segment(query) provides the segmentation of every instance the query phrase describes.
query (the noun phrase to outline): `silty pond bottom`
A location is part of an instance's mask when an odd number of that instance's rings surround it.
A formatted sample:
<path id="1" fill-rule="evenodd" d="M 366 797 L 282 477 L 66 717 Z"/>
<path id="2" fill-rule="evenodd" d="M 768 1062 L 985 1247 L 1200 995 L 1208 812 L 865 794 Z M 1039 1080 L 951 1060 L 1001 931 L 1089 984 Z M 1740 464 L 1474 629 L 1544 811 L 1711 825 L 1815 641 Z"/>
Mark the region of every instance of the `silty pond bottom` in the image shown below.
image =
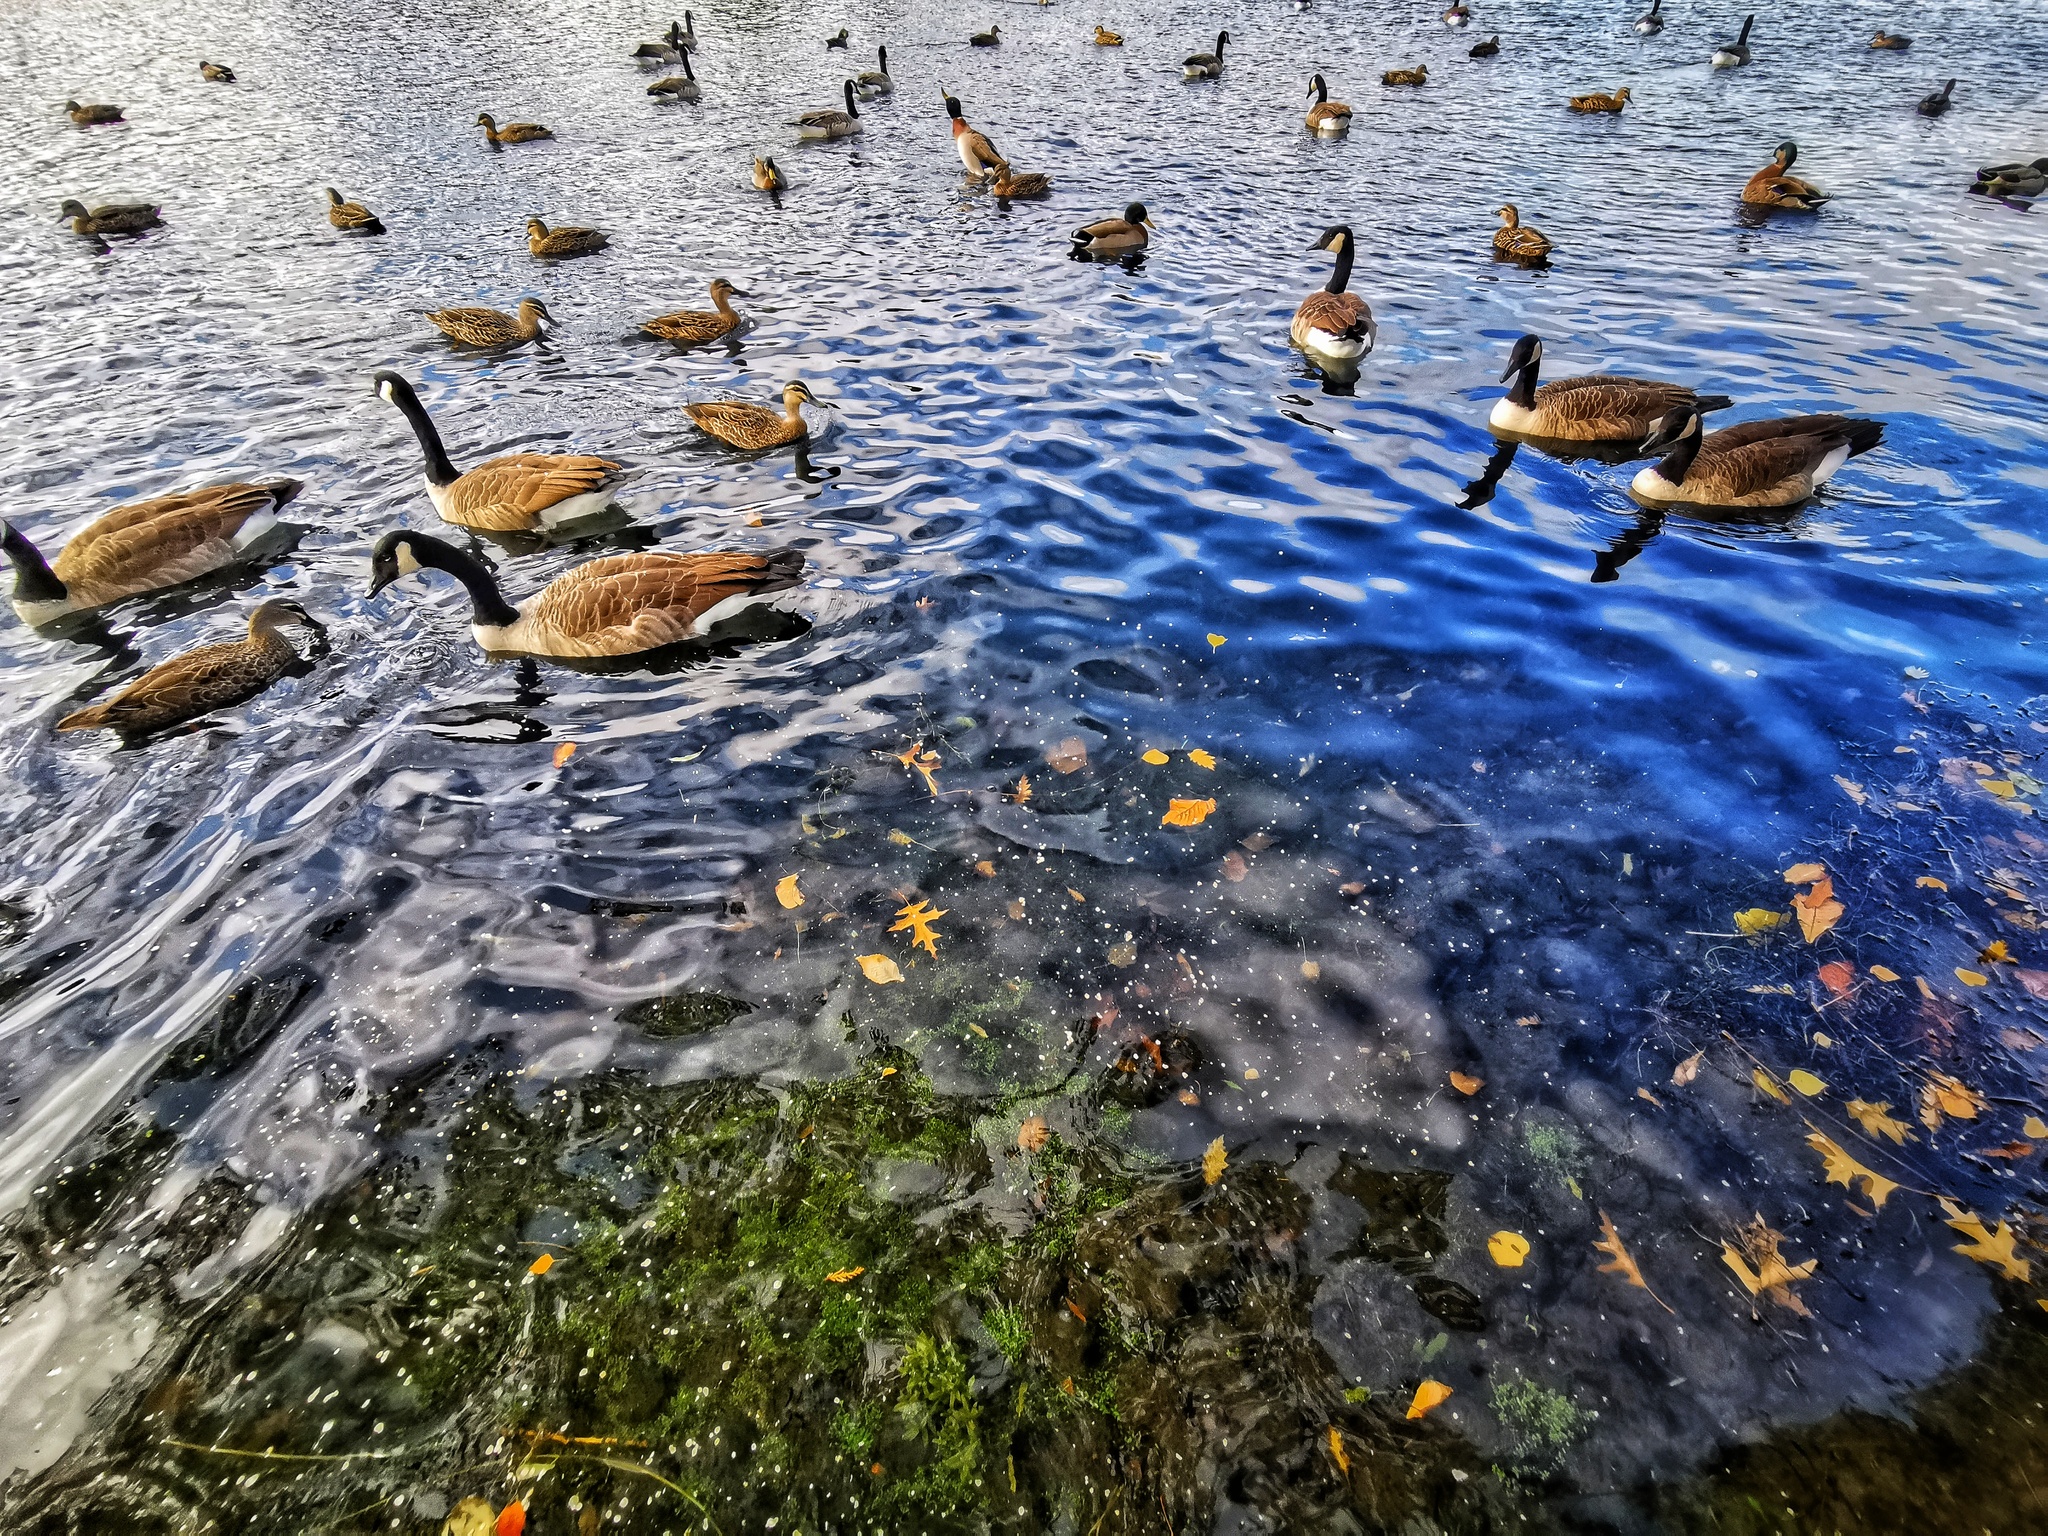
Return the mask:
<path id="1" fill-rule="evenodd" d="M 517 18 L 483 7 L 135 7 L 56 0 L 0 18 L 5 513 L 45 546 L 122 501 L 231 477 L 302 479 L 287 556 L 110 612 L 91 635 L 0 626 L 0 1213 L 0 1521 L 12 1532 L 471 1531 L 517 1501 L 531 1531 L 2041 1531 L 2044 1434 L 2044 740 L 2041 215 L 1964 192 L 1973 166 L 2048 153 L 2048 25 L 2028 10 L 1957 2 L 1760 16 L 1747 69 L 1706 68 L 1741 16 L 1688 10 L 1644 40 L 1629 5 L 1490 0 L 1464 32 L 1416 6 L 1036 7 L 698 8 L 700 104 L 651 99 L 629 51 L 665 19 L 584 3 Z M 621 547 L 799 549 L 810 564 L 787 619 L 669 669 L 597 674 L 478 655 L 452 582 L 415 577 L 365 600 L 366 552 L 392 526 L 437 530 L 406 424 L 369 387 L 379 367 L 413 378 L 460 464 L 514 449 L 589 451 L 627 466 L 619 529 L 494 557 L 512 594 Z M 1737 524 L 1639 510 L 1624 466 L 1501 453 L 1483 426 L 1510 346 L 1540 333 L 1547 372 L 1635 372 L 1733 396 L 1722 422 L 1822 409 L 1882 419 L 1886 438 L 1795 515 Z M 294 597 L 327 623 L 330 653 L 202 729 L 131 749 L 50 729 L 58 715 L 183 648 L 234 637 L 259 596 Z M 1305 368 L 1286 322 L 1330 262 L 1307 247 L 1349 221 L 1379 343 L 1351 385 Z M 828 404 L 805 454 L 733 455 L 690 428 L 681 406 L 801 378 Z M 554 336 L 505 354 L 451 351 L 422 310 L 544 298 Z M 939 87 L 1054 196 L 1005 208 L 961 182 Z M 738 341 L 688 352 L 634 334 L 723 275 L 751 294 Z M 829 105 L 881 42 L 897 87 L 852 141 L 800 148 L 786 120 Z M 1834 199 L 1818 217 L 1744 220 L 1735 194 L 1784 138 Z M 1141 198 L 1159 229 L 1141 262 L 1071 263 L 1064 232 Z M 53 222 L 62 199 L 161 201 L 164 227 L 99 247 Z M 1558 246 L 1545 269 L 1492 261 L 1493 209 L 1510 200 Z M 525 250 L 526 217 L 609 231 L 604 253 L 548 266 Z M 1356 110 L 1349 137 L 1317 142 L 1301 122 L 1313 71 Z M 374 209 L 389 233 L 346 237 L 325 222 L 327 184 Z M 554 141 L 491 151 L 474 117 L 549 123 Z M 1224 77 L 1184 86 L 1178 60 L 1230 29 Z M 1628 84 L 1622 115 L 1572 118 L 1566 96 Z M 122 103 L 125 124 L 76 128 L 62 98 Z M 776 201 L 748 183 L 762 149 L 792 183 Z M 1955 74 L 1955 110 L 1927 121 L 1912 103 Z"/>

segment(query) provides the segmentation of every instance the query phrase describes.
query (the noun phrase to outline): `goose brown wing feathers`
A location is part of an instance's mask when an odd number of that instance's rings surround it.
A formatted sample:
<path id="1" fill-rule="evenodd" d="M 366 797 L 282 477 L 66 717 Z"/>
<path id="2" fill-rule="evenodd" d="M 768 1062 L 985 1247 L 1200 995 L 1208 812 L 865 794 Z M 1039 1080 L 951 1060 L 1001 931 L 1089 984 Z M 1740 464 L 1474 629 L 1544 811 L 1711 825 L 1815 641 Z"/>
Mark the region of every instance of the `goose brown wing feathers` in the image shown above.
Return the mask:
<path id="1" fill-rule="evenodd" d="M 610 483 L 619 465 L 593 456 L 518 453 L 497 457 L 470 469 L 445 489 L 441 510 L 446 521 L 486 530 L 511 531 L 531 529 L 547 509 L 571 498 L 596 492 Z"/>
<path id="2" fill-rule="evenodd" d="M 1882 433 L 1878 423 L 1831 414 L 1741 423 L 1705 437 L 1686 482 L 1689 488 L 1698 480 L 1710 488 L 1718 501 L 1734 501 L 1764 494 L 1794 478 L 1809 476 L 1832 451 L 1847 444 L 1852 454 L 1875 446 Z"/>
<path id="3" fill-rule="evenodd" d="M 1349 292 L 1337 294 L 1318 289 L 1302 301 L 1296 312 L 1296 324 L 1304 328 L 1323 331 L 1336 336 L 1346 336 L 1355 332 L 1362 334 L 1371 321 L 1369 307 L 1361 297 Z"/>
<path id="4" fill-rule="evenodd" d="M 548 585 L 522 612 L 522 621 L 533 633 L 603 647 L 592 654 L 627 654 L 689 638 L 701 616 L 730 597 L 784 590 L 800 581 L 803 555 L 788 550 L 769 552 L 715 551 L 691 554 L 639 553 L 598 558 L 577 567 Z"/>
<path id="5" fill-rule="evenodd" d="M 270 484 L 238 483 L 214 486 L 134 503 L 107 513 L 70 539 L 51 567 L 79 603 L 89 605 L 182 582 L 229 563 L 235 554 L 234 539 L 245 522 L 290 498 L 281 488 L 298 489 L 291 481 Z"/>
<path id="6" fill-rule="evenodd" d="M 1693 390 L 1673 383 L 1604 375 L 1561 378 L 1539 386 L 1534 395 L 1535 410 L 1546 416 L 1598 431 L 1598 435 L 1619 438 L 1646 433 L 1671 410 L 1700 404 Z"/>

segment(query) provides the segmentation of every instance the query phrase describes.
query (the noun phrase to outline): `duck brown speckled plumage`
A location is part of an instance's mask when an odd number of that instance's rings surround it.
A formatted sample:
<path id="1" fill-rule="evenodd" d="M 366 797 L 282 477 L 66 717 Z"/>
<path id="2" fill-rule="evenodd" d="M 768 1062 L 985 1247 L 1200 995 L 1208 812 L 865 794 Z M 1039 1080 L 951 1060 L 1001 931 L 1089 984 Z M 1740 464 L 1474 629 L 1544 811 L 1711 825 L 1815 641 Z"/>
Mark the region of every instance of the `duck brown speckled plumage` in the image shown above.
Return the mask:
<path id="1" fill-rule="evenodd" d="M 75 233 L 84 236 L 104 236 L 110 234 L 134 234 L 162 224 L 158 205 L 144 204 L 108 204 L 89 209 L 74 199 L 65 201 L 60 207 L 60 220 L 68 218 Z"/>
<path id="2" fill-rule="evenodd" d="M 80 125 L 92 125 L 118 123 L 124 120 L 122 108 L 118 105 L 104 104 L 82 104 L 74 100 L 67 100 L 63 108 L 73 122 Z"/>
<path id="3" fill-rule="evenodd" d="M 386 231 L 380 220 L 368 207 L 358 202 L 344 200 L 337 190 L 332 187 L 325 189 L 328 201 L 327 218 L 332 226 L 340 231 L 370 235 L 383 235 Z"/>
<path id="4" fill-rule="evenodd" d="M 1575 113 L 1588 114 L 1619 114 L 1630 98 L 1630 89 L 1625 86 L 1610 94 L 1592 93 L 1570 97 L 1568 102 L 1569 110 Z"/>
<path id="5" fill-rule="evenodd" d="M 991 195 L 1002 201 L 1035 200 L 1049 196 L 1052 188 L 1050 177 L 1042 173 L 1018 173 L 1006 162 L 1000 162 L 988 175 L 988 189 Z"/>
<path id="6" fill-rule="evenodd" d="M 1747 205 L 1808 212 L 1817 211 L 1829 196 L 1805 180 L 1787 174 L 1799 155 L 1796 143 L 1788 140 L 1778 145 L 1771 163 L 1755 172 L 1746 183 L 1740 200 Z"/>
<path id="7" fill-rule="evenodd" d="M 69 714 L 55 724 L 56 731 L 111 730 L 131 741 L 245 702 L 262 693 L 303 659 L 279 631 L 287 624 L 301 624 L 319 634 L 323 629 L 299 603 L 282 598 L 264 601 L 250 614 L 246 639 L 197 648 L 160 663 L 107 700 Z"/>
<path id="8" fill-rule="evenodd" d="M 1553 243 L 1537 229 L 1521 224 L 1516 205 L 1506 204 L 1495 211 L 1503 222 L 1503 227 L 1493 233 L 1492 246 L 1497 255 L 1519 261 L 1542 261 L 1554 248 Z"/>
<path id="9" fill-rule="evenodd" d="M 684 407 L 685 414 L 702 430 L 732 447 L 747 450 L 767 449 L 796 442 L 808 436 L 808 427 L 799 408 L 805 403 L 819 403 L 807 385 L 794 379 L 783 388 L 783 411 L 750 402 L 723 401 L 692 404 Z"/>
<path id="10" fill-rule="evenodd" d="M 1097 23 L 1092 41 L 1098 46 L 1111 47 L 1118 47 L 1123 46 L 1124 40 L 1122 35 L 1109 29 Z"/>
<path id="11" fill-rule="evenodd" d="M 203 80 L 215 83 L 234 83 L 236 78 L 234 71 L 226 66 L 202 60 L 198 66 Z"/>
<path id="12" fill-rule="evenodd" d="M 709 291 L 714 307 L 711 311 L 682 310 L 663 315 L 642 323 L 642 333 L 683 345 L 700 345 L 731 335 L 743 324 L 743 317 L 731 306 L 733 296 L 751 297 L 721 276 L 711 283 Z"/>
<path id="13" fill-rule="evenodd" d="M 526 226 L 527 242 L 531 253 L 536 257 L 556 259 L 592 254 L 603 250 L 608 244 L 608 236 L 596 229 L 584 227 L 565 227 L 552 229 L 536 216 L 528 219 Z"/>
<path id="14" fill-rule="evenodd" d="M 1890 33 L 1881 28 L 1876 31 L 1869 45 L 1872 49 L 1899 51 L 1905 50 L 1911 46 L 1912 38 Z"/>
<path id="15" fill-rule="evenodd" d="M 1420 65 L 1409 69 L 1397 69 L 1385 71 L 1382 76 L 1383 84 L 1389 86 L 1420 86 L 1427 83 L 1427 72 L 1426 65 Z"/>
<path id="16" fill-rule="evenodd" d="M 428 312 L 426 318 L 451 340 L 471 347 L 492 348 L 522 344 L 544 336 L 544 323 L 552 323 L 552 317 L 541 300 L 527 297 L 519 304 L 516 317 L 490 307 L 454 307 Z"/>
<path id="17" fill-rule="evenodd" d="M 550 129 L 538 123 L 511 123 L 499 125 L 490 113 L 480 113 L 475 122 L 485 129 L 487 142 L 494 146 L 523 143 L 552 139 L 554 135 Z"/>

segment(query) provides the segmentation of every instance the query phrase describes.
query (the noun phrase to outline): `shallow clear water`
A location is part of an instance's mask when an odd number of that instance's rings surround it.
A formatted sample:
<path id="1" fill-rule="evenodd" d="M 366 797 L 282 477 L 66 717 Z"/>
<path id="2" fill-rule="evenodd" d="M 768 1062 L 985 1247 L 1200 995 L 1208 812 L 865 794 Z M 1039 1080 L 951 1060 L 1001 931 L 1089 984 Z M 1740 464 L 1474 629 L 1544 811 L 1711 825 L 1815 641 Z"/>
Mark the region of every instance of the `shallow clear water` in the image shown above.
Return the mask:
<path id="1" fill-rule="evenodd" d="M 17 7 L 0 20 L 0 368 L 7 515 L 46 547 L 120 502 L 218 478 L 302 478 L 296 552 L 207 586 L 113 608 L 100 642 L 0 625 L 0 981 L 4 1498 L 20 1528 L 201 1530 L 286 1511 L 307 1529 L 436 1528 L 458 1498 L 525 1499 L 538 1529 L 952 1529 L 1671 1529 L 1753 1518 L 1724 1451 L 1934 1403 L 1963 1370 L 2024 1421 L 2004 1343 L 2041 1297 L 2041 995 L 2044 524 L 2042 214 L 1963 193 L 1975 164 L 2048 154 L 2048 28 L 2024 10 L 1969 3 L 1760 18 L 1752 68 L 1714 76 L 1703 60 L 1741 18 L 1685 10 L 1645 42 L 1624 5 L 1492 3 L 1468 35 L 1401 11 L 875 7 L 851 17 L 859 69 L 884 40 L 898 87 L 854 144 L 798 147 L 785 119 L 835 100 L 837 16 L 789 7 L 700 9 L 702 105 L 654 103 L 627 52 L 663 20 L 616 9 Z M 628 532 L 499 561 L 514 596 L 619 543 L 801 548 L 807 632 L 665 672 L 599 676 L 480 657 L 453 583 L 410 581 L 365 601 L 367 547 L 390 526 L 436 527 L 406 424 L 370 392 L 376 367 L 414 376 L 459 465 L 518 446 L 599 452 L 629 465 Z M 1735 396 L 1731 419 L 1816 409 L 1882 417 L 1887 439 L 1794 517 L 1748 526 L 1643 517 L 1619 468 L 1523 453 L 1478 494 L 1506 349 L 1536 330 L 1548 373 L 1633 371 Z M 128 751 L 49 728 L 75 700 L 238 627 L 251 600 L 291 592 L 329 622 L 334 654 L 199 732 Z M 1380 339 L 1352 393 L 1327 391 L 1285 342 L 1291 308 L 1327 271 L 1309 244 L 1348 219 Z M 733 456 L 692 431 L 680 406 L 801 376 L 829 403 L 806 459 Z M 420 312 L 534 294 L 561 322 L 552 343 L 493 358 L 451 353 Z M 1052 202 L 1004 210 L 960 183 L 939 85 L 1022 167 L 1054 174 Z M 723 274 L 754 294 L 742 345 L 684 354 L 632 334 Z M 1817 219 L 1743 223 L 1735 192 L 1785 136 L 1835 201 Z M 1735 936 L 1731 912 L 1787 909 L 1786 867 L 1823 860 L 1847 911 L 1830 934 Z M 1820 1526 L 1911 1527 L 1912 1478 L 1782 1494 Z M 99 253 L 52 221 L 62 198 L 161 200 L 167 227 Z M 1756 1216 L 1817 1272 L 1754 1306 L 1721 1253 Z M 1068 262 L 1063 233 L 1139 198 L 1160 231 L 1135 267 Z M 1492 209 L 1510 198 L 1559 248 L 1547 271 L 1491 261 Z M 519 238 L 527 214 L 613 233 L 602 256 L 543 267 Z M 1312 69 L 1358 110 L 1339 143 L 1299 129 Z M 2007 1264 L 1970 1263 L 1939 1196 L 2018 1243 Z M 374 207 L 391 233 L 344 240 L 321 217 L 326 184 Z M 1809 1135 L 1825 1135 L 1900 1188 L 1828 1184 Z M 490 152 L 477 111 L 554 125 L 558 141 Z M 1224 80 L 1184 87 L 1173 63 L 1230 27 Z M 1932 1439 L 1877 1453 L 1850 1433 L 1833 1467 L 1916 1466 Z M 932 956 L 889 926 L 917 898 L 945 909 Z M 1565 94 L 1630 84 L 1619 119 L 1569 118 Z M 777 203 L 747 184 L 751 151 L 773 151 L 794 185 Z M 1848 1101 L 1891 1104 L 1913 1141 L 1875 1140 Z M 124 126 L 73 128 L 65 96 L 126 105 Z M 1598 1268 L 1604 1214 L 1649 1282 Z M 1910 107 L 1953 72 L 1959 105 L 1935 122 Z M 1427 61 L 1427 88 L 1383 89 L 1380 69 Z M 1199 826 L 1161 825 L 1173 799 L 1215 800 Z M 1425 1379 L 1453 1393 L 1420 1421 L 1404 1415 Z M 1531 1245 L 1519 1269 L 1489 1257 L 1498 1230 Z M 879 952 L 908 979 L 878 987 L 855 964 Z M 896 754 L 936 749 L 936 795 Z M 1903 55 L 1863 46 L 1892 23 L 1916 35 Z"/>

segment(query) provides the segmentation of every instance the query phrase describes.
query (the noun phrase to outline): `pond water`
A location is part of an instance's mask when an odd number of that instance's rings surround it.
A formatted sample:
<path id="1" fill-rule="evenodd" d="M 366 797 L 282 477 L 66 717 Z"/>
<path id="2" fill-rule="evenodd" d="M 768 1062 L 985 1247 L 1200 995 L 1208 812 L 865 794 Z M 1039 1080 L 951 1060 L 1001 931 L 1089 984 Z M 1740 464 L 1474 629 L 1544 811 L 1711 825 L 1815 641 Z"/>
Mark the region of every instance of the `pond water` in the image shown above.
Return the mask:
<path id="1" fill-rule="evenodd" d="M 1621 2 L 1488 0 L 1463 34 L 1427 4 L 1352 6 L 727 6 L 698 10 L 700 105 L 659 102 L 628 52 L 666 19 L 606 6 L 48 4 L 0 17 L 0 375 L 7 516 L 46 548 L 121 502 L 233 477 L 302 479 L 289 552 L 57 634 L 0 624 L 0 1507 L 18 1531 L 409 1530 L 644 1531 L 2039 1530 L 2044 1374 L 2048 672 L 2035 639 L 2048 595 L 2042 212 L 1965 193 L 1973 166 L 2048 154 L 2048 23 L 1975 0 L 1762 15 L 1747 70 L 1705 66 L 1741 15 L 1685 5 L 1648 41 Z M 379 367 L 414 378 L 460 465 L 515 448 L 598 452 L 627 466 L 617 528 L 495 558 L 512 595 L 619 548 L 794 547 L 809 563 L 789 621 L 663 669 L 597 674 L 481 656 L 453 582 L 413 578 L 365 599 L 368 547 L 390 527 L 437 528 L 406 423 L 371 391 Z M 1622 466 L 1498 452 L 1484 422 L 1513 339 L 1540 333 L 1547 372 L 1635 372 L 1733 396 L 1725 421 L 1820 409 L 1882 418 L 1886 439 L 1796 514 L 1739 524 L 1642 513 Z M 200 729 L 130 749 L 50 729 L 59 715 L 183 648 L 233 637 L 260 595 L 292 595 L 328 624 L 331 653 Z M 1310 243 L 1348 220 L 1379 342 L 1349 387 L 1287 347 L 1287 318 L 1329 268 Z M 735 455 L 694 431 L 680 407 L 802 376 L 826 403 L 806 454 Z M 800 148 L 787 119 L 837 101 L 845 23 L 859 69 L 883 41 L 897 87 L 853 141 Z M 423 310 L 545 298 L 553 339 L 501 355 L 452 352 Z M 739 343 L 688 352 L 634 335 L 723 274 L 753 295 Z M 940 86 L 1053 198 L 1004 208 L 961 181 Z M 1834 201 L 1816 218 L 1744 221 L 1735 194 L 1785 137 Z M 1142 262 L 1070 262 L 1064 232 L 1140 198 L 1159 228 Z M 164 227 L 99 249 L 53 221 L 62 199 L 161 201 Z M 1543 270 L 1492 261 L 1493 209 L 1511 199 L 1558 247 Z M 609 230 L 602 255 L 545 266 L 522 243 L 526 216 Z M 1344 140 L 1301 131 L 1312 71 L 1357 110 Z M 345 239 L 323 219 L 325 185 L 372 206 L 390 232 Z M 476 113 L 552 125 L 555 141 L 491 151 Z M 1176 62 L 1229 28 L 1224 78 L 1184 86 Z M 1572 118 L 1565 95 L 1626 84 L 1621 117 Z M 773 201 L 748 183 L 750 154 L 773 152 L 792 186 Z M 64 97 L 123 104 L 125 124 L 74 128 Z M 1955 74 L 1955 110 L 1927 121 L 1912 103 Z"/>

